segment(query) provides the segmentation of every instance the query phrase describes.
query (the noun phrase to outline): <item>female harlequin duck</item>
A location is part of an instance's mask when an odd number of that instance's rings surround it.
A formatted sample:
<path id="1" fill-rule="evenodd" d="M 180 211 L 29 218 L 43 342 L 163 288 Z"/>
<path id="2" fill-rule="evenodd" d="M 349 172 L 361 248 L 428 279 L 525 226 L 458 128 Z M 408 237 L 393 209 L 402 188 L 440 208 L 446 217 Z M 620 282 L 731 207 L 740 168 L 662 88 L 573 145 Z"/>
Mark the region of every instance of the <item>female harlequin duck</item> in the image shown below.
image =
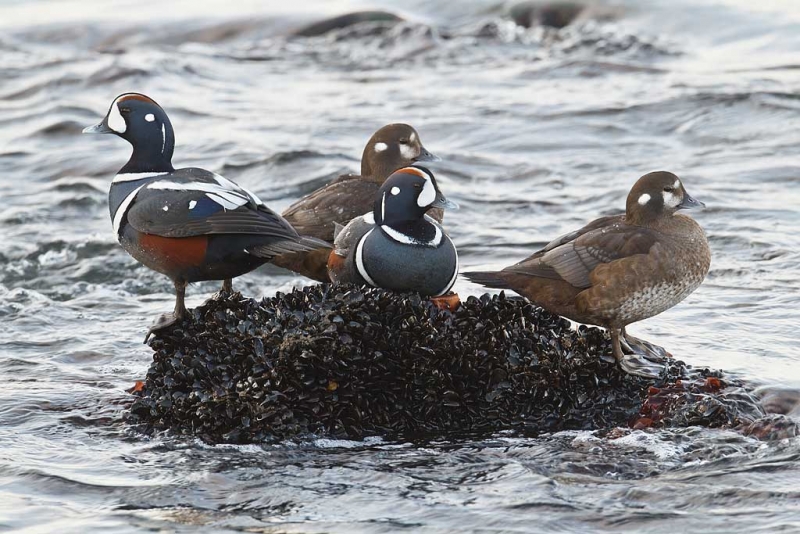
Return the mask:
<path id="1" fill-rule="evenodd" d="M 378 190 L 372 212 L 352 220 L 345 228 L 338 230 L 335 240 L 335 247 L 329 258 L 328 267 L 331 279 L 335 282 L 368 285 L 398 291 L 416 291 L 423 295 L 437 296 L 446 293 L 455 282 L 458 272 L 458 260 L 455 246 L 439 224 L 425 213 L 432 208 L 457 208 L 455 204 L 445 198 L 438 188 L 434 177 L 430 171 L 422 167 L 413 166 L 401 169 L 392 174 Z"/>
<path id="2" fill-rule="evenodd" d="M 467 272 L 464 276 L 477 283 L 490 287 L 514 290 L 547 310 L 578 322 L 599 325 L 610 330 L 615 358 L 627 372 L 650 377 L 657 376 L 662 367 L 653 364 L 663 360 L 665 350 L 627 335 L 624 330 L 627 325 L 661 313 L 682 301 L 702 283 L 710 267 L 710 249 L 702 228 L 690 217 L 677 213 L 678 210 L 705 206 L 688 194 L 677 176 L 668 172 L 652 172 L 640 178 L 629 193 L 625 215 L 603 217 L 574 232 L 564 235 L 523 261 L 497 272 Z"/>
<path id="3" fill-rule="evenodd" d="M 362 155 L 360 175 L 344 175 L 296 202 L 284 211 L 283 215 L 300 233 L 333 243 L 335 224 L 343 225 L 370 210 L 377 191 L 388 177 L 395 171 L 416 162 L 435 161 L 439 159 L 424 148 L 416 130 L 407 124 L 390 124 L 378 130 L 369 140 Z M 322 282 L 329 281 L 327 270 L 328 253 L 323 250 L 308 253 L 292 254 L 276 258 L 273 263 Z M 438 209 L 430 214 L 440 222 L 442 214 Z"/>
<path id="4" fill-rule="evenodd" d="M 133 154 L 112 181 L 109 194 L 109 207 L 115 233 L 123 248 L 144 265 L 171 278 L 176 288 L 176 302 L 174 312 L 161 317 L 152 328 L 151 332 L 172 324 L 185 316 L 184 298 L 186 285 L 191 282 L 206 280 L 224 280 L 223 290 L 232 291 L 231 278 L 247 273 L 278 254 L 329 247 L 326 243 L 300 236 L 290 224 L 263 204 L 254 194 L 219 175 L 199 168 L 174 169 L 171 162 L 174 146 L 173 128 L 164 110 L 152 99 L 142 94 L 126 93 L 114 99 L 105 118 L 97 125 L 84 129 L 84 133 L 111 133 L 127 140 L 133 147 Z"/>

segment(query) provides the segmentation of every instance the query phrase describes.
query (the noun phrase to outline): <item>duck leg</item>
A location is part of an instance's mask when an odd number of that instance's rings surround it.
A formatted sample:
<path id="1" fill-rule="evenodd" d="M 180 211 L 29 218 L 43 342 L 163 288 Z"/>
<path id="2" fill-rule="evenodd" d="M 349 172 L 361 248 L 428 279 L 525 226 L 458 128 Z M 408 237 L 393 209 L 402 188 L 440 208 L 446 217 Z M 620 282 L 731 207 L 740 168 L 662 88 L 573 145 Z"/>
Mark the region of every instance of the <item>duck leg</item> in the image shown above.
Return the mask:
<path id="1" fill-rule="evenodd" d="M 161 315 L 149 329 L 145 339 L 145 344 L 152 334 L 175 324 L 180 321 L 186 316 L 185 299 L 185 292 L 187 284 L 185 281 L 173 281 L 176 293 L 176 300 L 174 310 L 172 313 Z"/>
<path id="2" fill-rule="evenodd" d="M 658 378 L 664 369 L 663 359 L 659 360 L 653 357 L 647 357 L 651 354 L 635 350 L 629 343 L 624 328 L 618 329 L 610 329 L 613 353 L 616 360 L 622 370 L 629 374 L 652 379 Z M 634 338 L 638 342 L 642 340 Z"/>
<path id="3" fill-rule="evenodd" d="M 662 347 L 633 336 L 626 333 L 625 328 L 623 328 L 621 334 L 621 341 L 627 345 L 629 353 L 637 353 L 642 355 L 649 360 L 654 362 L 661 363 L 670 357 L 668 352 Z"/>
<path id="4" fill-rule="evenodd" d="M 224 280 L 223 281 L 222 287 L 221 291 L 224 293 L 228 293 L 229 294 L 233 292 L 232 285 L 232 279 L 228 278 Z"/>

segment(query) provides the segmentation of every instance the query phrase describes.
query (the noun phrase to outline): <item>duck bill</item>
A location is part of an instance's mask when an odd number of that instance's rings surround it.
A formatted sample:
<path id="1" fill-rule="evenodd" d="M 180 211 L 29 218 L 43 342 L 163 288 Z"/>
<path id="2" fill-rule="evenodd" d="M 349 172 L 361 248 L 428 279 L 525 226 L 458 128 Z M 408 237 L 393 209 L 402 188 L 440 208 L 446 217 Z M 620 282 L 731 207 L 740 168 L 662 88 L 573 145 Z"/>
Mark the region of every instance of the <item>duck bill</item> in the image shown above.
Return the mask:
<path id="1" fill-rule="evenodd" d="M 676 207 L 679 209 L 691 209 L 704 208 L 705 204 L 702 202 L 697 200 L 687 193 L 685 191 L 684 197 L 681 203 Z"/>
<path id="2" fill-rule="evenodd" d="M 436 162 L 441 161 L 441 158 L 429 152 L 424 146 L 420 146 L 420 154 L 413 160 L 419 162 Z"/>
<path id="3" fill-rule="evenodd" d="M 451 209 L 457 209 L 459 208 L 458 204 L 448 199 L 442 194 L 438 192 L 436 200 L 430 205 L 430 208 Z"/>
<path id="4" fill-rule="evenodd" d="M 95 125 L 84 128 L 82 131 L 83 134 L 110 134 L 117 133 L 113 130 L 106 124 L 105 119 L 99 123 Z"/>

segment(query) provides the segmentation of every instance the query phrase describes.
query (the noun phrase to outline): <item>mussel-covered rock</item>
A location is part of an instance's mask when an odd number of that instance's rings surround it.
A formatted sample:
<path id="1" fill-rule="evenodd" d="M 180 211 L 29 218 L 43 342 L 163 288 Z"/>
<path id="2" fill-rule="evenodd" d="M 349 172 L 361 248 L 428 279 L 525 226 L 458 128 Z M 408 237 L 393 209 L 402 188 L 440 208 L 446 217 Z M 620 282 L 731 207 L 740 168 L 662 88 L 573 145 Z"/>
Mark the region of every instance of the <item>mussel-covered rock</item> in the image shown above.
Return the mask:
<path id="1" fill-rule="evenodd" d="M 521 299 L 498 295 L 467 298 L 455 312 L 440 309 L 421 296 L 360 287 L 317 285 L 257 301 L 235 294 L 213 299 L 193 311 L 185 321 L 159 333 L 149 343 L 156 353 L 143 387 L 138 389 L 128 420 L 145 431 L 164 430 L 194 435 L 210 442 L 254 442 L 317 435 L 355 439 L 375 435 L 407 439 L 462 436 L 508 431 L 527 435 L 566 429 L 598 429 L 616 426 L 674 424 L 742 425 L 709 395 L 699 396 L 708 406 L 693 416 L 691 393 L 667 389 L 688 378 L 686 365 L 673 360 L 665 378 L 658 384 L 622 373 L 612 359 L 609 341 L 601 329 L 571 326 L 569 322 Z M 669 400 L 652 400 L 654 392 L 670 391 Z"/>

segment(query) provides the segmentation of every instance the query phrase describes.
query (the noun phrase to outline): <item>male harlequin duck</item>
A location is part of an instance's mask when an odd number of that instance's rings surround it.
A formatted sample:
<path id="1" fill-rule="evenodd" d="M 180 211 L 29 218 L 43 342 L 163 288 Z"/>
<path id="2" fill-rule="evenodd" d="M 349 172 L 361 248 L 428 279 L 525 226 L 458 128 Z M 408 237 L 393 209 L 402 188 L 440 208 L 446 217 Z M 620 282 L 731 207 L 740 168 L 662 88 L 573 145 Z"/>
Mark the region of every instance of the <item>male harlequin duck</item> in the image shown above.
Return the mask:
<path id="1" fill-rule="evenodd" d="M 610 330 L 615 358 L 628 373 L 651 377 L 657 376 L 662 367 L 653 364 L 663 360 L 664 350 L 625 334 L 626 325 L 654 316 L 676 305 L 700 286 L 710 267 L 710 249 L 702 228 L 691 218 L 676 211 L 705 206 L 688 194 L 677 176 L 668 172 L 652 172 L 640 178 L 628 194 L 625 215 L 603 217 L 574 232 L 564 235 L 523 261 L 497 272 L 468 272 L 463 275 L 476 283 L 495 288 L 512 289 L 547 310 L 578 322 L 599 325 Z"/>
<path id="2" fill-rule="evenodd" d="M 439 190 L 433 174 L 423 167 L 413 166 L 401 169 L 392 174 L 379 189 L 374 199 L 373 211 L 355 219 L 337 232 L 334 251 L 330 254 L 328 267 L 331 279 L 335 282 L 367 285 L 398 291 L 416 291 L 423 295 L 436 296 L 446 293 L 455 282 L 458 272 L 458 261 L 456 249 L 440 224 L 425 214 L 432 208 L 457 208 Z"/>
<path id="3" fill-rule="evenodd" d="M 224 280 L 223 290 L 232 291 L 231 278 L 247 273 L 278 254 L 329 247 L 326 243 L 300 236 L 288 222 L 265 206 L 254 194 L 219 175 L 200 168 L 175 169 L 171 163 L 174 147 L 173 128 L 164 110 L 152 99 L 142 94 L 126 93 L 114 99 L 104 119 L 98 124 L 84 129 L 84 133 L 110 133 L 127 140 L 133 147 L 132 155 L 113 180 L 109 192 L 109 207 L 115 233 L 123 248 L 144 265 L 171 278 L 177 291 L 174 313 L 161 316 L 150 332 L 170 325 L 184 317 L 186 310 L 184 304 L 185 288 L 188 283 L 205 280 Z"/>
<path id="4" fill-rule="evenodd" d="M 333 243 L 335 224 L 343 225 L 370 210 L 377 192 L 386 179 L 395 171 L 416 162 L 440 160 L 422 146 L 419 135 L 414 128 L 405 124 L 390 124 L 378 130 L 369 140 L 362 155 L 360 175 L 344 175 L 296 202 L 284 211 L 283 215 L 300 233 Z M 326 269 L 328 253 L 323 250 L 308 253 L 292 254 L 276 258 L 273 263 L 322 282 L 330 281 Z M 441 222 L 442 213 L 435 209 L 431 215 Z"/>

